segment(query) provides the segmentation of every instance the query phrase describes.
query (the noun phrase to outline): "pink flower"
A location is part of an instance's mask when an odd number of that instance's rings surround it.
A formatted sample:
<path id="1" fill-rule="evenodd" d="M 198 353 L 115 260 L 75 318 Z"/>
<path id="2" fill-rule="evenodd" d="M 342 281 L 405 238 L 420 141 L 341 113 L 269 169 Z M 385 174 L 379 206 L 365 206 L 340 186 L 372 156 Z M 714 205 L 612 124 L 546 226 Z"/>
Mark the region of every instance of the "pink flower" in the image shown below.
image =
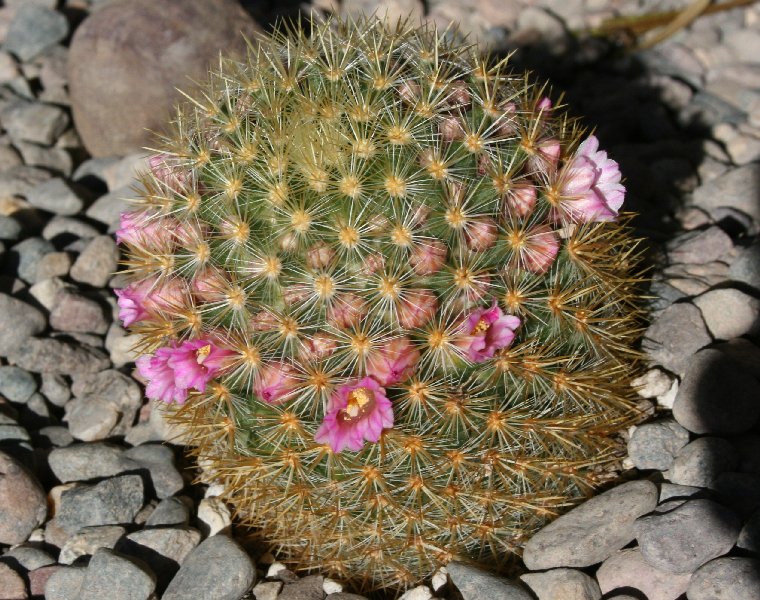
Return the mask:
<path id="1" fill-rule="evenodd" d="M 343 328 L 349 328 L 358 324 L 361 319 L 366 313 L 366 305 L 362 298 L 356 294 L 348 292 L 340 295 L 335 298 L 328 308 L 326 317 L 328 322 L 336 327 Z"/>
<path id="2" fill-rule="evenodd" d="M 298 382 L 296 376 L 296 371 L 294 367 L 286 363 L 279 361 L 274 361 L 267 364 L 259 371 L 257 380 L 254 385 L 254 393 L 262 400 L 270 404 L 277 404 L 286 400 L 288 396 L 296 390 Z"/>
<path id="3" fill-rule="evenodd" d="M 319 360 L 333 353 L 337 346 L 336 340 L 327 333 L 318 332 L 309 338 L 305 339 L 301 354 L 302 358 L 306 360 Z"/>
<path id="4" fill-rule="evenodd" d="M 467 317 L 462 326 L 463 338 L 456 344 L 464 349 L 469 360 L 476 363 L 483 362 L 494 357 L 496 351 L 511 345 L 515 336 L 514 330 L 522 323 L 518 317 L 504 314 L 495 300 L 490 308 L 477 309 Z"/>
<path id="5" fill-rule="evenodd" d="M 429 275 L 440 270 L 446 262 L 447 252 L 446 245 L 441 241 L 434 238 L 429 240 L 425 240 L 420 244 L 415 246 L 412 251 L 409 258 L 409 262 L 415 272 L 420 275 Z"/>
<path id="6" fill-rule="evenodd" d="M 398 307 L 398 317 L 401 327 L 408 329 L 420 328 L 433 318 L 438 306 L 436 295 L 431 290 L 425 289 L 413 289 L 404 295 Z"/>
<path id="7" fill-rule="evenodd" d="M 393 413 L 391 401 L 386 397 L 385 390 L 379 383 L 370 377 L 365 377 L 355 383 L 340 386 L 331 397 L 325 417 L 315 435 L 315 442 L 322 444 L 328 444 L 335 454 L 346 449 L 357 452 L 363 448 L 365 441 L 378 442 L 384 429 L 393 427 Z"/>
<path id="8" fill-rule="evenodd" d="M 531 183 L 520 182 L 513 185 L 507 192 L 505 200 L 508 214 L 513 214 L 519 217 L 525 217 L 532 213 L 537 200 L 537 193 L 535 185 Z"/>
<path id="9" fill-rule="evenodd" d="M 561 152 L 561 148 L 560 141 L 555 138 L 546 138 L 538 142 L 533 149 L 533 153 L 529 161 L 530 168 L 534 171 L 543 173 L 547 172 L 554 173 L 558 165 Z"/>
<path id="10" fill-rule="evenodd" d="M 413 374 L 416 365 L 420 358 L 420 353 L 408 337 L 399 337 L 386 342 L 379 348 L 371 353 L 367 361 L 367 374 L 375 379 L 383 386 L 391 385 L 407 379 Z"/>
<path id="11" fill-rule="evenodd" d="M 141 282 L 136 284 L 131 284 L 125 288 L 114 290 L 118 298 L 117 303 L 119 310 L 119 317 L 125 328 L 136 322 L 144 320 L 149 315 L 145 305 L 145 301 L 150 291 L 150 285 L 145 282 Z"/>
<path id="12" fill-rule="evenodd" d="M 188 393 L 187 387 L 177 386 L 174 369 L 168 364 L 177 345 L 173 343 L 172 347 L 160 347 L 153 356 L 149 355 L 142 356 L 137 359 L 136 365 L 141 376 L 147 380 L 146 391 L 146 396 L 153 400 L 159 400 L 169 404 L 176 402 L 181 405 L 186 401 Z"/>
<path id="13" fill-rule="evenodd" d="M 199 391 L 204 391 L 208 382 L 222 369 L 227 359 L 232 356 L 234 352 L 219 347 L 211 341 L 206 339 L 199 339 L 185 341 L 175 349 L 168 361 L 168 365 L 174 370 L 176 386 L 187 388 L 193 388 Z"/>
<path id="14" fill-rule="evenodd" d="M 544 273 L 548 270 L 555 260 L 559 250 L 560 244 L 560 240 L 556 232 L 552 230 L 546 225 L 540 225 L 533 228 L 527 232 L 524 245 L 520 252 L 521 266 L 528 271 L 539 274 Z"/>
<path id="15" fill-rule="evenodd" d="M 598 149 L 599 141 L 593 134 L 580 145 L 571 161 L 565 166 L 561 175 L 560 202 L 559 210 L 575 222 L 611 221 L 616 218 L 624 200 L 625 189 L 621 183 L 621 175 L 618 163 L 608 158 L 607 153 Z"/>
<path id="16" fill-rule="evenodd" d="M 162 224 L 162 218 L 144 211 L 134 211 L 130 212 L 125 212 L 120 214 L 120 227 L 116 230 L 115 235 L 117 244 L 144 245 L 159 246 L 171 237 L 171 232 Z"/>
<path id="17" fill-rule="evenodd" d="M 465 227 L 464 235 L 466 243 L 469 249 L 475 252 L 483 251 L 491 247 L 496 243 L 498 236 L 498 232 L 496 224 L 493 219 L 485 218 L 480 220 L 476 220 L 467 224 Z"/>

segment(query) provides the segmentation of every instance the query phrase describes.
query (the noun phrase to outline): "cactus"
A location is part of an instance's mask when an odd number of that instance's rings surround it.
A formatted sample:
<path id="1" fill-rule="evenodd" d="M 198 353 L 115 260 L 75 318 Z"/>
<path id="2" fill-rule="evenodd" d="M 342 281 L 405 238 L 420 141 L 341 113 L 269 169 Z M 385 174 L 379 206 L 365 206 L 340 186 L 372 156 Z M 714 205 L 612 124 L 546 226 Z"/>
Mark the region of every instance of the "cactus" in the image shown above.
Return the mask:
<path id="1" fill-rule="evenodd" d="M 258 41 L 244 63 L 223 61 L 202 94 L 183 107 L 153 156 L 134 210 L 124 215 L 117 236 L 126 249 L 131 284 L 118 292 L 121 319 L 141 336 L 139 370 L 147 382 L 147 397 L 175 404 L 172 417 L 184 425 L 196 454 L 219 482 L 240 523 L 253 526 L 295 569 L 319 568 L 364 590 L 409 587 L 455 557 L 496 566 L 509 561 L 535 529 L 598 485 L 621 454 L 614 435 L 639 417 L 629 384 L 639 356 L 631 347 L 641 328 L 637 295 L 639 253 L 620 210 L 624 194 L 618 167 L 576 121 L 549 100 L 545 89 L 508 70 L 507 61 L 493 62 L 434 28 L 332 20 L 317 24 L 309 37 L 295 26 Z"/>

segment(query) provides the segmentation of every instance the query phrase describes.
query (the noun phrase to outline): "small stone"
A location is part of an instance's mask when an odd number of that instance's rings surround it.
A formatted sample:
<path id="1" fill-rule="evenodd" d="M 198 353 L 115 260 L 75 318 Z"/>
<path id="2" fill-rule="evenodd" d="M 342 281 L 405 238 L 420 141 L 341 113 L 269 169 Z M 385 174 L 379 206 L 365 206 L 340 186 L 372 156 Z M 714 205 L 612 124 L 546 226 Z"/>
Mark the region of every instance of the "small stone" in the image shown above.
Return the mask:
<path id="1" fill-rule="evenodd" d="M 49 579 L 59 570 L 63 568 L 59 565 L 54 564 L 46 566 L 40 567 L 30 571 L 27 575 L 29 582 L 29 587 L 32 597 L 42 597 L 45 593 L 45 588 Z"/>
<path id="2" fill-rule="evenodd" d="M 131 459 L 149 471 L 153 490 L 159 499 L 170 497 L 180 491 L 184 486 L 184 480 L 174 465 L 174 454 L 168 446 L 155 444 L 144 444 L 124 451 L 124 457 Z"/>
<path id="3" fill-rule="evenodd" d="M 59 107 L 39 102 L 22 102 L 0 112 L 0 118 L 10 137 L 15 142 L 30 142 L 47 146 L 52 145 L 69 124 L 69 119 L 67 113 Z"/>
<path id="4" fill-rule="evenodd" d="M 168 527 L 141 530 L 128 535 L 117 544 L 116 550 L 124 554 L 141 560 L 151 565 L 158 577 L 157 586 L 159 591 L 164 589 L 190 553 L 201 541 L 201 532 L 191 528 L 175 528 Z"/>
<path id="5" fill-rule="evenodd" d="M 680 597 L 686 590 L 689 584 L 690 574 L 676 574 L 658 569 L 648 563 L 644 558 L 639 548 L 630 548 L 621 550 L 603 562 L 596 573 L 596 577 L 602 594 L 606 597 L 618 599 L 620 596 L 608 596 L 615 590 L 638 590 L 649 600 L 673 600 Z"/>
<path id="6" fill-rule="evenodd" d="M 284 584 L 278 580 L 273 582 L 258 582 L 253 588 L 252 592 L 256 600 L 277 600 L 279 594 Z"/>
<path id="7" fill-rule="evenodd" d="M 750 551 L 756 554 L 760 552 L 760 510 L 756 510 L 750 518 L 745 523 L 739 535 L 737 542 L 737 547 Z"/>
<path id="8" fill-rule="evenodd" d="M 670 481 L 676 484 L 699 487 L 707 487 L 720 473 L 733 470 L 737 464 L 737 455 L 732 445 L 724 439 L 715 437 L 703 437 L 695 440 L 682 448 L 678 453 L 667 476 Z"/>
<path id="9" fill-rule="evenodd" d="M 730 237 L 719 227 L 713 226 L 703 231 L 694 231 L 685 233 L 672 242 L 672 247 L 668 253 L 671 263 L 699 264 L 709 263 L 721 259 L 733 249 L 733 244 Z"/>
<path id="10" fill-rule="evenodd" d="M 63 483 L 74 481 L 85 481 L 113 476 L 129 471 L 135 471 L 141 468 L 140 464 L 123 455 L 124 449 L 116 445 L 104 443 L 77 443 L 64 448 L 54 449 L 48 456 L 48 463 L 55 477 Z"/>
<path id="11" fill-rule="evenodd" d="M 665 419 L 660 421 L 639 426 L 632 434 L 628 443 L 628 453 L 636 468 L 641 469 L 655 469 L 664 471 L 670 468 L 679 450 L 689 442 L 689 432 L 671 419 Z"/>
<path id="12" fill-rule="evenodd" d="M 659 502 L 662 503 L 670 499 L 684 499 L 695 496 L 703 491 L 701 487 L 689 486 L 664 482 L 660 484 L 660 489 Z"/>
<path id="13" fill-rule="evenodd" d="M 51 327 L 60 331 L 105 334 L 108 329 L 109 322 L 101 305 L 97 302 L 83 295 L 73 288 L 63 288 L 57 293 L 49 319 Z"/>
<path id="14" fill-rule="evenodd" d="M 734 260 L 729 269 L 729 275 L 733 280 L 743 283 L 752 288 L 756 291 L 760 291 L 760 243 L 756 243 L 741 251 L 741 252 Z"/>
<path id="15" fill-rule="evenodd" d="M 219 497 L 203 498 L 199 504 L 197 517 L 199 522 L 198 525 L 206 536 L 216 535 L 218 533 L 224 533 L 228 534 L 231 527 L 231 513 L 225 503 Z"/>
<path id="16" fill-rule="evenodd" d="M 21 576 L 9 566 L 3 562 L 0 562 L 0 594 L 2 598 L 6 598 L 10 600 L 24 600 L 28 598 L 25 582 Z"/>
<path id="17" fill-rule="evenodd" d="M 135 193 L 131 187 L 123 187 L 112 191 L 99 197 L 89 206 L 85 212 L 86 216 L 94 220 L 104 224 L 115 230 L 119 223 L 120 219 L 120 214 L 133 208 L 127 199 L 134 197 Z"/>
<path id="18" fill-rule="evenodd" d="M 30 545 L 20 545 L 10 549 L 2 555 L 2 560 L 6 560 L 11 559 L 16 562 L 29 572 L 38 568 L 50 565 L 55 564 L 56 560 L 47 552 L 37 547 Z"/>
<path id="19" fill-rule="evenodd" d="M 63 178 L 53 178 L 41 183 L 31 190 L 27 197 L 27 199 L 32 205 L 52 213 L 60 215 L 74 215 L 80 212 L 85 205 L 79 193 L 72 188 Z"/>
<path id="20" fill-rule="evenodd" d="M 93 556 L 86 571 L 80 590 L 80 600 L 102 600 L 106 598 L 114 600 L 148 600 L 153 597 L 156 583 L 156 577 L 148 567 L 139 565 L 125 557 L 119 555 L 108 549 L 101 548 Z"/>
<path id="21" fill-rule="evenodd" d="M 760 587 L 760 562 L 754 559 L 739 557 L 723 557 L 712 560 L 701 567 L 692 575 L 687 594 L 689 600 L 757 600 Z"/>
<path id="22" fill-rule="evenodd" d="M 119 251 L 113 238 L 105 235 L 96 237 L 91 240 L 75 262 L 70 272 L 71 278 L 80 283 L 86 283 L 95 287 L 104 287 L 108 282 L 110 278 L 117 270 L 119 258 Z"/>
<path id="23" fill-rule="evenodd" d="M 678 374 L 682 374 L 692 361 L 693 354 L 698 350 L 709 344 L 712 340 L 706 328 L 699 309 L 690 303 L 678 303 L 670 306 L 661 312 L 647 330 L 642 343 L 642 347 L 651 360 L 671 371 Z"/>
<path id="24" fill-rule="evenodd" d="M 105 525 L 101 526 L 91 526 L 83 527 L 67 540 L 60 553 L 58 562 L 65 565 L 70 565 L 80 557 L 93 555 L 98 549 L 103 548 L 113 549 L 119 540 L 125 535 L 126 531 L 124 527 L 117 525 Z"/>
<path id="25" fill-rule="evenodd" d="M 28 372 L 15 366 L 6 366 L 0 366 L 0 394 L 12 402 L 22 403 L 26 402 L 37 389 L 37 383 L 33 376 Z"/>
<path id="26" fill-rule="evenodd" d="M 28 192 L 41 182 L 51 177 L 50 173 L 45 170 L 35 167 L 21 165 L 0 173 L 0 199 L 11 198 L 17 196 L 27 196 Z M 0 114 L 0 119 L 2 118 L 2 114 Z"/>
<path id="27" fill-rule="evenodd" d="M 760 417 L 760 404 L 757 400 L 760 395 L 760 382 L 721 347 L 720 349 L 705 349 L 695 354 L 691 359 L 685 373 L 673 406 L 673 415 L 678 423 L 693 433 L 702 434 L 708 433 L 723 434 L 741 433 L 751 429 Z"/>
<path id="28" fill-rule="evenodd" d="M 494 575 L 463 563 L 455 562 L 449 562 L 446 567 L 452 581 L 461 594 L 464 600 L 481 600 L 487 598 L 491 600 L 532 600 L 531 595 L 518 584 L 505 578 Z"/>
<path id="29" fill-rule="evenodd" d="M 323 592 L 329 596 L 330 594 L 339 593 L 343 591 L 343 585 L 339 582 L 329 578 L 324 578 L 323 583 Z"/>
<path id="30" fill-rule="evenodd" d="M 34 476 L 12 457 L 4 452 L 0 452 L 0 544 L 12 545 L 21 543 L 27 540 L 32 531 L 43 523 L 47 514 L 47 505 L 45 495 L 39 483 Z"/>
<path id="31" fill-rule="evenodd" d="M 0 356 L 6 356 L 11 353 L 26 339 L 43 331 L 47 324 L 45 317 L 39 310 L 11 296 L 0 293 Z"/>
<path id="32" fill-rule="evenodd" d="M 52 46 L 65 39 L 69 31 L 68 22 L 62 13 L 52 9 L 32 3 L 26 3 L 19 7 L 5 37 L 4 50 L 13 53 L 21 62 L 26 62 L 36 57 Z"/>
<path id="33" fill-rule="evenodd" d="M 99 232 L 96 228 L 78 218 L 59 216 L 54 216 L 46 225 L 42 232 L 42 238 L 53 241 L 75 238 L 80 238 L 89 239 L 97 236 Z"/>
<path id="34" fill-rule="evenodd" d="M 736 289 L 724 288 L 706 292 L 693 300 L 694 304 L 700 309 L 703 318 L 712 336 L 717 339 L 728 340 L 745 335 L 757 335 L 760 331 L 760 300 L 746 294 Z"/>
<path id="35" fill-rule="evenodd" d="M 114 405 L 119 415 L 117 424 L 113 431 L 114 435 L 123 435 L 128 432 L 143 402 L 143 396 L 142 391 L 135 380 L 114 369 L 107 369 L 97 373 L 73 375 L 72 391 L 75 397 L 83 403 L 96 402 L 107 402 Z"/>
<path id="36" fill-rule="evenodd" d="M 24 164 L 44 168 L 52 172 L 67 176 L 71 174 L 73 164 L 73 160 L 70 153 L 64 149 L 59 147 L 47 147 L 36 144 L 21 141 L 17 141 L 15 145 L 17 149 L 21 152 Z M 40 97 L 41 100 L 52 101 L 47 98 Z"/>
<path id="37" fill-rule="evenodd" d="M 760 163 L 752 163 L 729 171 L 724 174 L 700 185 L 693 193 L 693 203 L 697 206 L 709 211 L 720 206 L 731 206 L 740 210 L 750 216 L 757 221 L 760 221 L 760 205 L 755 201 L 760 194 Z"/>
<path id="38" fill-rule="evenodd" d="M 57 294 L 68 285 L 63 280 L 57 277 L 50 278 L 41 280 L 30 287 L 29 290 L 30 295 L 41 305 L 49 311 L 54 307 Z"/>
<path id="39" fill-rule="evenodd" d="M 18 264 L 17 271 L 20 278 L 27 282 L 32 283 L 38 282 L 37 271 L 37 267 L 40 260 L 47 254 L 55 252 L 55 247 L 48 241 L 38 237 L 32 237 L 24 240 L 13 246 L 12 251 L 18 258 Z"/>
<path id="40" fill-rule="evenodd" d="M 10 216 L 2 215 L 0 213 L 0 240 L 13 241 L 17 240 L 20 236 L 22 231 L 22 227 L 19 221 Z"/>
<path id="41" fill-rule="evenodd" d="M 167 526 L 180 526 L 189 524 L 190 512 L 188 506 L 188 502 L 183 502 L 180 498 L 174 497 L 162 499 L 148 518 L 145 524 L 146 527 Z"/>
<path id="42" fill-rule="evenodd" d="M 114 430 L 121 416 L 116 406 L 107 400 L 92 397 L 76 398 L 67 403 L 64 419 L 68 424 L 70 432 L 76 439 L 87 442 L 91 442 L 105 439 L 114 435 Z"/>
<path id="43" fill-rule="evenodd" d="M 48 580 L 45 586 L 45 600 L 78 600 L 81 586 L 85 576 L 85 567 L 65 567 L 56 571 Z"/>
<path id="44" fill-rule="evenodd" d="M 66 252 L 54 252 L 43 255 L 40 259 L 37 264 L 35 277 L 35 281 L 40 282 L 55 277 L 65 277 L 69 272 L 72 262 L 70 255 Z"/>
<path id="45" fill-rule="evenodd" d="M 691 573 L 710 560 L 726 553 L 732 548 L 738 537 L 741 526 L 740 520 L 733 512 L 710 500 L 704 499 L 693 499 L 685 502 L 670 512 L 655 514 L 639 518 L 635 524 L 636 537 L 645 560 L 655 568 L 675 573 Z"/>
<path id="46" fill-rule="evenodd" d="M 668 392 L 673 382 L 673 378 L 660 368 L 653 368 L 648 370 L 642 375 L 632 380 L 631 385 L 639 395 L 645 398 L 656 398 Z"/>
<path id="47" fill-rule="evenodd" d="M 448 584 L 448 572 L 445 566 L 440 566 L 434 573 L 431 579 L 431 586 L 436 593 L 442 588 Z"/>
<path id="48" fill-rule="evenodd" d="M 585 567 L 601 562 L 634 538 L 634 521 L 640 516 L 650 512 L 656 507 L 658 494 L 656 486 L 648 481 L 631 481 L 623 484 L 588 500 L 539 530 L 525 545 L 523 559 L 529 570 L 540 570 L 558 567 Z"/>
<path id="49" fill-rule="evenodd" d="M 256 576 L 255 568 L 249 556 L 236 542 L 223 534 L 207 538 L 189 554 L 165 591 L 162 600 L 183 600 L 190 597 L 213 597 L 220 600 L 236 600 L 246 593 L 254 584 Z"/>
<path id="50" fill-rule="evenodd" d="M 139 475 L 124 475 L 108 479 L 94 486 L 83 485 L 64 491 L 61 497 L 61 506 L 54 519 L 67 533 L 72 534 L 86 526 L 130 523 L 142 506 L 144 501 L 143 481 Z"/>
<path id="51" fill-rule="evenodd" d="M 286 583 L 277 599 L 279 600 L 323 600 L 324 594 L 322 589 L 323 577 L 319 575 L 310 575 L 297 580 L 292 583 Z M 427 600 L 423 598 L 420 600 Z"/>
<path id="52" fill-rule="evenodd" d="M 539 600 L 553 600 L 557 599 L 570 600 L 600 600 L 601 596 L 600 588 L 596 581 L 581 571 L 563 568 L 555 569 L 540 573 L 530 573 L 524 574 L 520 578 L 533 592 Z"/>
<path id="53" fill-rule="evenodd" d="M 71 395 L 70 388 L 67 381 L 63 376 L 55 374 L 41 374 L 42 384 L 39 391 L 47 398 L 47 400 L 56 406 L 62 407 L 70 399 Z"/>
<path id="54" fill-rule="evenodd" d="M 409 18 L 411 23 L 419 23 L 423 16 L 424 8 L 419 0 L 342 0 L 341 7 L 343 15 L 347 17 L 357 17 L 363 14 L 369 15 L 376 12 L 379 17 L 386 18 L 391 22 L 395 22 L 399 19 L 404 19 Z"/>
<path id="55" fill-rule="evenodd" d="M 113 340 L 109 349 L 111 361 L 118 367 L 135 362 L 140 354 L 136 349 L 142 337 L 136 333 L 131 335 L 125 335 L 118 337 Z"/>
<path id="56" fill-rule="evenodd" d="M 399 600 L 429 600 L 434 597 L 430 589 L 430 588 L 424 585 L 420 585 L 410 589 L 403 593 Z M 312 596 L 317 600 L 321 600 L 322 596 Z M 286 588 L 290 586 L 286 586 Z"/>

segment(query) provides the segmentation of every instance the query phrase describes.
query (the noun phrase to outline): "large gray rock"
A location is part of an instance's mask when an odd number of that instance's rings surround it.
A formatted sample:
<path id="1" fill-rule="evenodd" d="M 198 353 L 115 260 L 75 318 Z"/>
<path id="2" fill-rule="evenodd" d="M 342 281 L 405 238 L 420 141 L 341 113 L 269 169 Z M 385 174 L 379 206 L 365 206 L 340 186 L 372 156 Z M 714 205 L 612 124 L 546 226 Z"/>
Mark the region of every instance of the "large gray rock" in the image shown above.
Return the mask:
<path id="1" fill-rule="evenodd" d="M 523 559 L 529 570 L 540 570 L 561 567 L 586 567 L 601 562 L 635 538 L 633 524 L 637 518 L 650 512 L 657 506 L 657 487 L 649 481 L 633 481 L 618 486 L 585 502 L 538 531 L 525 545 Z"/>
<path id="2" fill-rule="evenodd" d="M 690 303 L 678 303 L 670 306 L 661 312 L 648 328 L 642 342 L 642 347 L 652 361 L 677 374 L 682 374 L 688 366 L 694 353 L 710 343 L 712 339 L 707 330 L 699 309 Z"/>
<path id="3" fill-rule="evenodd" d="M 29 337 L 41 332 L 45 329 L 47 323 L 45 317 L 39 310 L 20 300 L 0 292 L 0 356 L 6 356 L 13 353 L 20 344 Z"/>
<path id="4" fill-rule="evenodd" d="M 71 42 L 68 67 L 71 102 L 75 123 L 86 148 L 94 156 L 122 155 L 139 151 L 153 141 L 147 130 L 161 131 L 170 118 L 173 105 L 182 98 L 175 88 L 187 89 L 192 79 L 204 81 L 209 65 L 217 61 L 219 51 L 226 55 L 244 52 L 245 46 L 241 33 L 252 39 L 257 29 L 256 25 L 234 0 L 216 0 L 212 2 L 187 2 L 183 0 L 165 0 L 158 4 L 152 0 L 116 0 L 92 14 L 78 27 Z M 102 85 L 105 77 L 109 85 Z"/>
<path id="5" fill-rule="evenodd" d="M 692 577 L 687 592 L 688 600 L 756 600 L 760 595 L 760 562 L 754 559 L 739 557 L 722 557 L 711 561 L 699 568 Z"/>
<path id="6" fill-rule="evenodd" d="M 15 545 L 27 540 L 32 531 L 43 523 L 47 514 L 47 505 L 44 492 L 36 478 L 12 457 L 4 452 L 0 452 L 0 544 Z"/>
<path id="7" fill-rule="evenodd" d="M 680 485 L 699 487 L 708 487 L 714 479 L 724 472 L 731 471 L 736 467 L 738 460 L 737 454 L 732 444 L 723 438 L 713 437 L 703 437 L 695 440 L 682 448 L 677 455 L 667 476 L 672 483 Z"/>
<path id="8" fill-rule="evenodd" d="M 87 568 L 79 593 L 80 600 L 102 600 L 106 598 L 117 600 L 148 600 L 152 598 L 156 583 L 155 575 L 146 565 L 137 563 L 106 548 L 101 548 L 94 554 Z"/>
<path id="9" fill-rule="evenodd" d="M 533 592 L 539 600 L 553 600 L 557 599 L 570 600 L 599 600 L 601 596 L 600 586 L 594 579 L 582 572 L 574 569 L 561 568 L 538 573 L 527 573 L 519 577 Z"/>
<path id="10" fill-rule="evenodd" d="M 103 443 L 88 443 L 86 444 L 75 444 L 62 448 L 54 449 L 48 456 L 48 463 L 54 475 L 63 483 L 75 481 L 84 481 L 113 476 L 129 471 L 136 471 L 141 468 L 139 464 L 123 455 L 124 449 L 116 445 Z"/>
<path id="11" fill-rule="evenodd" d="M 677 574 L 655 568 L 645 560 L 639 548 L 628 548 L 619 551 L 606 560 L 599 568 L 596 575 L 602 594 L 607 594 L 619 589 L 626 590 L 635 589 L 643 593 L 648 600 L 673 600 L 680 597 L 687 589 L 690 579 L 690 574 Z"/>
<path id="12" fill-rule="evenodd" d="M 108 329 L 110 320 L 99 302 L 87 297 L 74 288 L 65 287 L 57 292 L 49 318 L 51 327 L 60 331 L 86 333 L 105 334 Z"/>
<path id="13" fill-rule="evenodd" d="M 81 211 L 84 205 L 83 200 L 79 192 L 75 190 L 63 178 L 53 178 L 39 184 L 27 195 L 27 199 L 32 205 L 47 211 L 60 215 L 74 215 Z"/>
<path id="14" fill-rule="evenodd" d="M 729 276 L 734 280 L 745 284 L 760 292 L 760 243 L 755 243 L 742 251 L 733 261 L 729 269 Z"/>
<path id="15" fill-rule="evenodd" d="M 741 521 L 733 512 L 710 500 L 704 499 L 695 499 L 686 501 L 670 511 L 643 517 L 637 520 L 635 524 L 636 538 L 642 553 L 647 562 L 658 569 L 675 573 L 691 573 L 710 560 L 726 553 L 732 548 L 740 533 Z"/>
<path id="16" fill-rule="evenodd" d="M 673 414 L 678 423 L 693 433 L 702 434 L 708 433 L 725 434 L 741 433 L 750 430 L 760 417 L 760 382 L 752 373 L 729 352 L 731 348 L 722 346 L 718 348 L 702 350 L 692 357 L 686 370 L 673 405 Z"/>
<path id="17" fill-rule="evenodd" d="M 103 352 L 93 347 L 65 340 L 50 338 L 43 339 L 33 338 L 27 338 L 19 344 L 11 348 L 8 354 L 8 360 L 22 368 L 33 372 L 71 375 L 87 373 L 95 373 L 110 367 L 110 362 Z"/>
<path id="18" fill-rule="evenodd" d="M 104 287 L 115 272 L 118 266 L 119 256 L 119 251 L 113 238 L 107 235 L 94 237 L 87 245 L 74 263 L 70 272 L 71 278 L 78 282 L 87 284 L 96 287 Z"/>
<path id="19" fill-rule="evenodd" d="M 183 600 L 190 597 L 212 597 L 219 600 L 237 600 L 249 590 L 255 582 L 256 574 L 253 562 L 246 552 L 235 542 L 227 536 L 218 535 L 207 538 L 189 554 L 167 588 L 163 596 L 163 600 Z"/>
<path id="20" fill-rule="evenodd" d="M 694 231 L 685 233 L 674 240 L 668 254 L 670 261 L 674 263 L 701 264 L 713 262 L 721 258 L 732 250 L 733 244 L 730 237 L 718 226 L 713 226 L 703 231 Z"/>
<path id="21" fill-rule="evenodd" d="M 47 580 L 44 591 L 46 600 L 77 600 L 79 597 L 79 592 L 85 576 L 86 567 L 66 567 L 58 570 Z"/>
<path id="22" fill-rule="evenodd" d="M 23 403 L 27 401 L 37 389 L 37 384 L 34 378 L 29 372 L 14 366 L 5 365 L 0 367 L 0 396 L 3 396 L 12 402 Z"/>
<path id="23" fill-rule="evenodd" d="M 756 335 L 760 330 L 760 300 L 738 290 L 729 288 L 723 288 L 709 291 L 699 296 L 692 301 L 699 308 L 709 331 L 715 339 L 728 340 L 745 335 Z"/>
<path id="24" fill-rule="evenodd" d="M 690 433 L 670 418 L 637 427 L 629 439 L 628 448 L 629 456 L 637 469 L 651 469 L 666 470 L 673 464 L 674 458 L 682 447 L 688 443 Z"/>
<path id="25" fill-rule="evenodd" d="M 486 597 L 492 600 L 531 600 L 531 595 L 520 585 L 514 582 L 460 562 L 452 562 L 447 564 L 446 568 L 453 583 L 461 593 L 464 600 L 479 600 Z"/>
<path id="26" fill-rule="evenodd" d="M 699 186 L 693 193 L 693 201 L 695 205 L 708 211 L 723 206 L 730 206 L 738 209 L 760 222 L 760 203 L 756 202 L 760 194 L 760 163 L 753 163 L 736 169 L 729 170 L 725 174 L 708 181 Z"/>

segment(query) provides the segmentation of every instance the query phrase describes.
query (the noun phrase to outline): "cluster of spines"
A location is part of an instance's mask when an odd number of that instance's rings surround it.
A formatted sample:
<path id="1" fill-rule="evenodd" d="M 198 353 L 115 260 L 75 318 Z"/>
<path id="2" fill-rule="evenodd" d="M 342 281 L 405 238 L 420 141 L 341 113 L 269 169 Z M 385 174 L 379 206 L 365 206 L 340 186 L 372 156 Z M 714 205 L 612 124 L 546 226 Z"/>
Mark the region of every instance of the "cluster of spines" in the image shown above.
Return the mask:
<path id="1" fill-rule="evenodd" d="M 320 564 L 345 579 L 360 575 L 366 587 L 409 585 L 452 556 L 501 561 L 550 515 L 586 492 L 595 481 L 592 467 L 614 458 L 615 446 L 608 437 L 636 417 L 627 384 L 639 314 L 634 298 L 636 253 L 623 224 L 576 224 L 558 214 L 561 250 L 549 266 L 535 264 L 544 224 L 558 208 L 561 180 L 542 144 L 557 142 L 564 160 L 573 154 L 582 133 L 577 124 L 544 102 L 544 90 L 479 58 L 471 48 L 456 46 L 435 30 L 328 22 L 309 37 L 296 30 L 265 40 L 251 49 L 248 64 L 225 63 L 203 96 L 184 109 L 161 150 L 165 172 L 146 175 L 141 202 L 157 226 L 171 229 L 158 244 L 131 244 L 128 265 L 136 280 L 154 279 L 157 287 L 176 286 L 178 292 L 138 328 L 148 352 L 171 341 L 222 333 L 234 355 L 224 375 L 188 401 L 175 415 L 195 436 L 198 455 L 209 460 L 241 519 L 257 527 L 299 567 Z M 333 453 L 312 439 L 335 386 L 365 373 L 369 352 L 404 334 L 422 350 L 413 378 L 393 386 L 395 427 L 359 453 Z M 523 320 L 517 341 L 487 364 L 469 364 L 454 341 L 464 313 L 492 301 Z M 297 371 L 298 392 L 282 405 L 262 402 L 253 391 L 262 367 L 272 361 L 285 361 Z M 402 308 L 423 291 L 434 293 L 437 311 L 421 326 L 404 327 Z M 420 262 L 443 247 L 443 265 L 428 274 Z M 313 347 L 327 331 L 333 345 L 324 357 Z M 496 236 L 479 247 L 483 224 L 496 226 Z M 504 211 L 510 193 L 519 210 Z"/>

